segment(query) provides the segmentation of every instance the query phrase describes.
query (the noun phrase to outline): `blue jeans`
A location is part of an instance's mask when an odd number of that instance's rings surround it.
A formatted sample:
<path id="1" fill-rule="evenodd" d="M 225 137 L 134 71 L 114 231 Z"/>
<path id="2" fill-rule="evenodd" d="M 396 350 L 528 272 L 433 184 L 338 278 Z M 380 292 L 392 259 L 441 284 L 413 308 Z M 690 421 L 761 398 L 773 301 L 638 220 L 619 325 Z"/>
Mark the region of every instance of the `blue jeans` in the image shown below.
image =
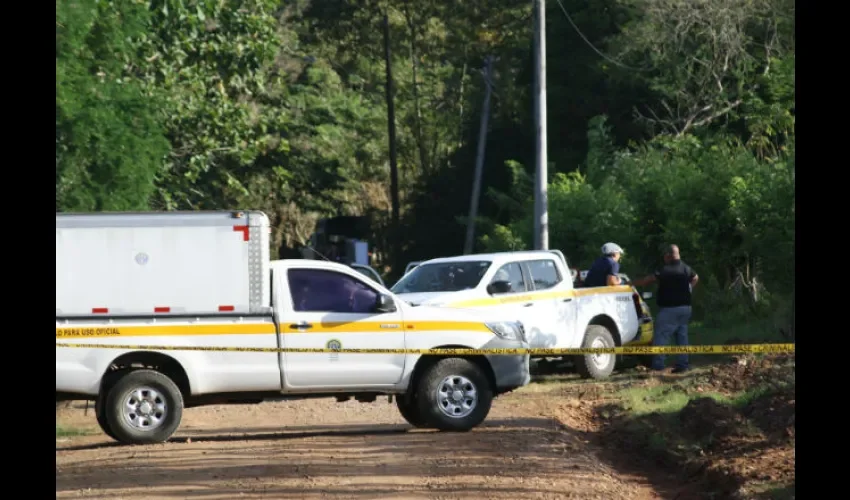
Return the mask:
<path id="1" fill-rule="evenodd" d="M 692 310 L 691 306 L 681 306 L 677 307 L 670 307 L 660 308 L 655 324 L 653 338 L 653 346 L 668 346 L 674 338 L 678 346 L 688 346 L 688 325 L 692 314 Z M 652 369 L 657 370 L 662 370 L 665 366 L 665 355 L 654 355 L 652 362 Z M 684 369 L 688 368 L 688 354 L 679 354 L 676 359 L 676 368 Z"/>

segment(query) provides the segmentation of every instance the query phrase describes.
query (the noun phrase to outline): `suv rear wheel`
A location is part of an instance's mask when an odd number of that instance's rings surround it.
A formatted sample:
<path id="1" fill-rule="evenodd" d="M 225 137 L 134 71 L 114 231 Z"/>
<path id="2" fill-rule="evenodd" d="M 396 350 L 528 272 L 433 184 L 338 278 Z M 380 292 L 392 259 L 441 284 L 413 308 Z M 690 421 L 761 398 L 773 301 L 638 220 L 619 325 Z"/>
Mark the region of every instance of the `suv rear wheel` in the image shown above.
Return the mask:
<path id="1" fill-rule="evenodd" d="M 602 354 L 588 354 L 579 356 L 575 359 L 576 369 L 582 378 L 604 379 L 609 377 L 615 368 L 617 355 L 604 353 Z M 601 325 L 591 325 L 587 328 L 582 348 L 610 348 L 615 347 L 613 337 L 608 329 Z"/>

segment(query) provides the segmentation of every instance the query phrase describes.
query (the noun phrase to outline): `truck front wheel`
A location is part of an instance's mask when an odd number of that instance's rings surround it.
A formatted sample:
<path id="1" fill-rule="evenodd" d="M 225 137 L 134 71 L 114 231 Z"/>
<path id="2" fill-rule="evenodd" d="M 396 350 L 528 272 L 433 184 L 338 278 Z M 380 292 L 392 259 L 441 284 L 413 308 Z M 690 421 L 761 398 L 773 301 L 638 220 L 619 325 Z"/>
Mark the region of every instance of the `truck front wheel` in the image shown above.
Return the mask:
<path id="1" fill-rule="evenodd" d="M 96 399 L 94 408 L 95 412 L 96 420 L 103 432 L 109 437 L 115 440 L 118 440 L 112 431 L 106 418 L 106 413 L 104 408 L 105 404 L 105 398 L 103 395 L 99 395 Z"/>
<path id="2" fill-rule="evenodd" d="M 446 358 L 438 361 L 425 370 L 417 387 L 417 404 L 421 422 L 428 422 L 430 427 L 443 431 L 465 432 L 480 424 L 489 413 L 493 398 L 493 390 L 487 377 L 481 368 L 470 360 L 459 358 Z"/>
<path id="3" fill-rule="evenodd" d="M 416 398 L 410 393 L 396 395 L 395 399 L 398 410 L 404 419 L 411 425 L 418 428 L 425 428 L 429 426 L 423 419 L 424 414 L 419 411 Z"/>
<path id="4" fill-rule="evenodd" d="M 106 425 L 116 440 L 128 444 L 146 444 L 163 442 L 169 439 L 177 429 L 182 419 L 183 399 L 180 390 L 170 378 L 163 374 L 154 370 L 142 369 L 126 372 L 112 385 L 107 394 L 103 411 Z"/>
<path id="5" fill-rule="evenodd" d="M 579 374 L 583 378 L 604 379 L 609 377 L 615 368 L 616 360 L 616 354 L 600 353 L 602 354 L 587 354 L 582 356 L 578 356 L 575 360 L 576 368 Z M 582 348 L 607 348 L 616 347 L 610 331 L 606 327 L 599 325 L 590 325 L 587 328 Z"/>

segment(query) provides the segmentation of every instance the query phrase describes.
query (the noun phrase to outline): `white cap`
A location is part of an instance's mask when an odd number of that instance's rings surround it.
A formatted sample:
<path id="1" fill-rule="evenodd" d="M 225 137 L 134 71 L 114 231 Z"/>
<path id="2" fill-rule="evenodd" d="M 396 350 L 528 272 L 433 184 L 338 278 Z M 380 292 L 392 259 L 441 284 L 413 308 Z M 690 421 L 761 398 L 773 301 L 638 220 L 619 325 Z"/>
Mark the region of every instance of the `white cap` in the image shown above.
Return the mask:
<path id="1" fill-rule="evenodd" d="M 623 249 L 617 244 L 612 242 L 608 242 L 602 246 L 601 250 L 603 255 L 609 255 L 615 253 L 624 253 Z"/>

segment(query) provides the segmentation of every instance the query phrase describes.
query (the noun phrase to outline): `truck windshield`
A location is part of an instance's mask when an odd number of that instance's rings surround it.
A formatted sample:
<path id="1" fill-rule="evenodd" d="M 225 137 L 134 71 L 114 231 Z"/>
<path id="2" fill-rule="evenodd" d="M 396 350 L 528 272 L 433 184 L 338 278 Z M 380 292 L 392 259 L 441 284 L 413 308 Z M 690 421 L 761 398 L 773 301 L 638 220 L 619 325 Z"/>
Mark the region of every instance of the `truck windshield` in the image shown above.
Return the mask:
<path id="1" fill-rule="evenodd" d="M 477 286 L 492 263 L 488 261 L 458 261 L 454 262 L 435 263 L 419 265 L 395 284 L 390 291 L 395 293 L 450 292 L 471 289 Z"/>

